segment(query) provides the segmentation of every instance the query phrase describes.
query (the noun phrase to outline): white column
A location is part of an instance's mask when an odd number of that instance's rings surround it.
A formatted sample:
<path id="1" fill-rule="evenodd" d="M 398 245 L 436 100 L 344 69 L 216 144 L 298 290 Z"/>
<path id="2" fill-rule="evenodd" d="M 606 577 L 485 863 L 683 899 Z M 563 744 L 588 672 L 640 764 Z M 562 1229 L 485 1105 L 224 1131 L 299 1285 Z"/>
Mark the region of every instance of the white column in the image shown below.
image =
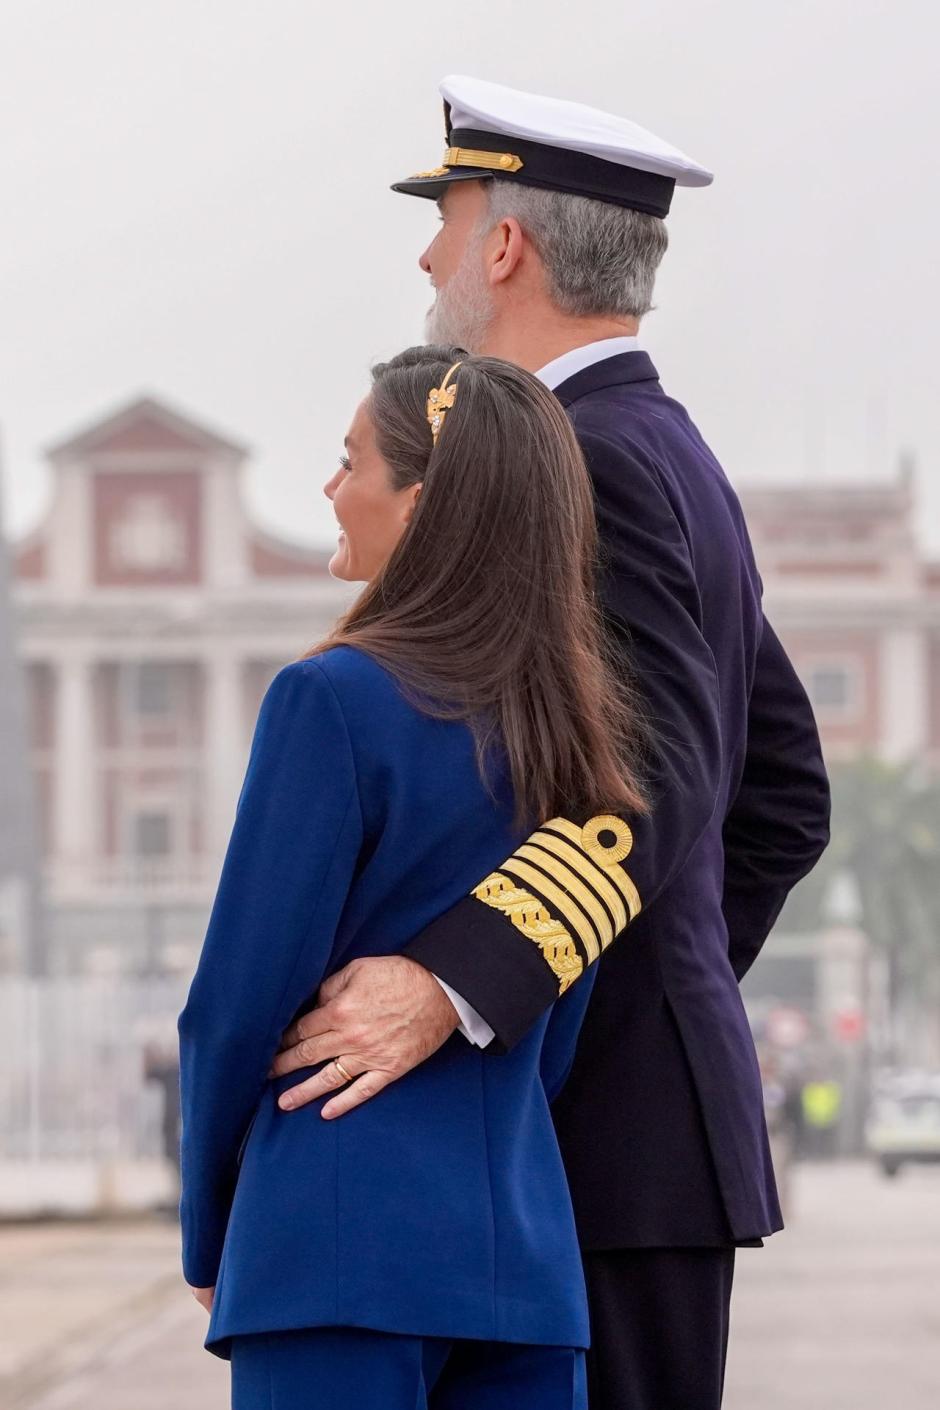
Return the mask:
<path id="1" fill-rule="evenodd" d="M 77 883 L 81 885 L 99 849 L 99 798 L 94 764 L 95 746 L 91 674 L 89 661 L 80 656 L 64 656 L 59 667 L 57 681 L 54 760 L 55 774 L 53 821 L 53 845 L 56 867 L 64 872 L 69 888 Z"/>
<path id="2" fill-rule="evenodd" d="M 94 550 L 91 496 L 92 479 L 83 466 L 76 464 L 55 465 L 57 480 L 48 526 L 49 570 L 50 585 L 59 596 L 81 598 L 91 586 Z"/>
<path id="3" fill-rule="evenodd" d="M 245 727 L 243 704 L 243 672 L 241 659 L 227 653 L 217 653 L 204 657 L 206 676 L 205 705 L 205 749 L 207 780 L 206 814 L 208 851 L 213 860 L 221 863 L 233 823 L 236 804 L 247 761 L 249 742 Z"/>
<path id="4" fill-rule="evenodd" d="M 209 589 L 231 590 L 244 584 L 249 578 L 247 539 L 249 529 L 241 499 L 241 463 L 229 457 L 219 457 L 209 463 L 203 476 L 203 581 Z"/>
<path id="5" fill-rule="evenodd" d="M 906 624 L 888 628 L 882 638 L 879 665 L 880 691 L 880 753 L 890 761 L 900 762 L 923 755 L 928 745 L 929 715 L 928 645 L 926 635 L 920 625 Z"/>

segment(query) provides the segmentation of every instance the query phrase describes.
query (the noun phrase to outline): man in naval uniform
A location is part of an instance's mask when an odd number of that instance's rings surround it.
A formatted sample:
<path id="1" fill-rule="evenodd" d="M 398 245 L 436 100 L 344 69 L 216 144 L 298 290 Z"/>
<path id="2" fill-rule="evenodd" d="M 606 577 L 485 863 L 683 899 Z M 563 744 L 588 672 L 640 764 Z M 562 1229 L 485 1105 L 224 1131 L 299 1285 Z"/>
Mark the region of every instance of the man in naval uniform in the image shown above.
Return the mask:
<path id="1" fill-rule="evenodd" d="M 676 186 L 704 187 L 711 173 L 634 123 L 592 109 L 458 76 L 444 82 L 446 150 L 439 166 L 397 183 L 394 190 L 437 201 L 443 224 L 419 262 L 437 290 L 428 337 L 517 362 L 540 376 L 568 409 L 594 482 L 603 554 L 599 591 L 650 728 L 650 814 L 642 817 L 554 819 L 555 845 L 525 845 L 398 956 L 358 960 L 323 984 L 318 1006 L 287 1031 L 275 1071 L 326 1063 L 290 1094 L 294 1106 L 334 1092 L 322 1115 L 340 1117 L 429 1056 L 456 1028 L 500 1059 L 573 976 L 560 974 L 530 917 L 547 915 L 573 942 L 581 969 L 600 963 L 573 1070 L 554 1111 L 578 1222 L 591 1304 L 590 1393 L 593 1410 L 713 1410 L 721 1401 L 734 1251 L 781 1228 L 754 1049 L 738 989 L 795 882 L 811 869 L 827 842 L 829 798 L 812 708 L 761 608 L 761 587 L 737 497 L 686 411 L 667 395 L 637 337 L 666 241 L 664 221 Z"/>

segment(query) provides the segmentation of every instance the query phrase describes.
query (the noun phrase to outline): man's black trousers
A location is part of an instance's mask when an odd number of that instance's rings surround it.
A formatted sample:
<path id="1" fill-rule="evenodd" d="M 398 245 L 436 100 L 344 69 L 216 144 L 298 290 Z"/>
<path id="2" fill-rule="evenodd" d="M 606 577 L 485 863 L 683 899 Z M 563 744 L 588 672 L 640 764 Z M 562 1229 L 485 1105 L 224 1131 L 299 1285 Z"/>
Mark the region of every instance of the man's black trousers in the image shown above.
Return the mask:
<path id="1" fill-rule="evenodd" d="M 720 1410 L 728 1339 L 730 1302 L 735 1249 L 710 1247 L 688 1249 L 637 1249 L 587 1252 L 583 1254 L 591 1314 L 592 1345 L 588 1355 L 589 1410 Z"/>

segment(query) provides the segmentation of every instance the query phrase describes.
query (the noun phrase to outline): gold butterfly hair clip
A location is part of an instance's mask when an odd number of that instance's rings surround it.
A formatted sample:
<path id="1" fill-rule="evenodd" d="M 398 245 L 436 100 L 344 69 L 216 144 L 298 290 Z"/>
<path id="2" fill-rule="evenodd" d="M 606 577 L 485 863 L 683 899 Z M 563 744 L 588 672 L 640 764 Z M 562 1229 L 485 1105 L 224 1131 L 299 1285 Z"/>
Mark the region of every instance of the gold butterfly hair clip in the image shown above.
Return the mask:
<path id="1" fill-rule="evenodd" d="M 435 447 L 448 410 L 453 408 L 458 385 L 456 382 L 448 386 L 449 379 L 462 362 L 457 362 L 447 372 L 440 387 L 431 389 L 427 401 L 426 415 L 432 434 L 432 442 Z"/>

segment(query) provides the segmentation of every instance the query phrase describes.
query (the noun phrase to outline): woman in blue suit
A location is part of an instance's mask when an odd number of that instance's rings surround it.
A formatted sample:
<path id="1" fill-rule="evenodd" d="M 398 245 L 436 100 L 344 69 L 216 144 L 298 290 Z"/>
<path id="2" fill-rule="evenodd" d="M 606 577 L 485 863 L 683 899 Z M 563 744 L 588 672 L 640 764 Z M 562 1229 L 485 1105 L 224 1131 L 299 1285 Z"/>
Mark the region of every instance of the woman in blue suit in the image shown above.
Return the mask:
<path id="1" fill-rule="evenodd" d="M 518 847 L 537 822 L 584 804 L 615 828 L 609 813 L 644 807 L 635 774 L 632 706 L 606 661 L 593 592 L 595 536 L 591 484 L 562 407 L 535 378 L 506 362 L 420 347 L 374 369 L 372 390 L 353 417 L 341 466 L 326 487 L 342 529 L 330 571 L 368 586 L 328 639 L 277 675 L 264 698 L 202 954 L 179 1024 L 183 1123 L 181 1208 L 185 1278 L 211 1312 L 206 1346 L 231 1361 L 234 1410 L 454 1410 L 458 1407 L 569 1410 L 586 1405 L 583 1362 L 589 1335 L 579 1248 L 549 1106 L 568 1070 L 591 985 L 582 944 L 540 911 L 537 890 L 553 884 L 532 857 L 533 892 L 499 874 L 486 879 L 503 906 L 515 891 L 515 922 L 532 946 L 533 964 L 551 964 L 561 997 L 510 1054 L 493 1059 L 455 1033 L 429 1061 L 339 1121 L 323 1120 L 317 1103 L 287 1115 L 277 1099 L 306 1073 L 269 1077 L 283 1029 L 312 1007 L 320 981 L 355 957 L 393 953 Z"/>

